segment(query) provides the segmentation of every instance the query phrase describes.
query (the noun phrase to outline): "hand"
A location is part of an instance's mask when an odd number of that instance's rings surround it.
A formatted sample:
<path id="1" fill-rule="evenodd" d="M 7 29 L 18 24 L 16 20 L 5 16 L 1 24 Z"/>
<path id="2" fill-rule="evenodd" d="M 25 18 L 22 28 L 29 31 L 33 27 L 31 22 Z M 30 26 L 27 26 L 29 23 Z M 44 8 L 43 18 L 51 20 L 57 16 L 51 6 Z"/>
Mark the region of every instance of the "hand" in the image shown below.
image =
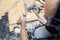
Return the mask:
<path id="1" fill-rule="evenodd" d="M 21 23 L 21 24 L 25 24 L 26 20 L 26 17 L 23 16 L 23 14 L 21 14 L 19 20 Z"/>
<path id="2" fill-rule="evenodd" d="M 43 17 L 42 17 L 38 19 L 42 24 L 46 24 L 47 22 L 47 20 Z"/>

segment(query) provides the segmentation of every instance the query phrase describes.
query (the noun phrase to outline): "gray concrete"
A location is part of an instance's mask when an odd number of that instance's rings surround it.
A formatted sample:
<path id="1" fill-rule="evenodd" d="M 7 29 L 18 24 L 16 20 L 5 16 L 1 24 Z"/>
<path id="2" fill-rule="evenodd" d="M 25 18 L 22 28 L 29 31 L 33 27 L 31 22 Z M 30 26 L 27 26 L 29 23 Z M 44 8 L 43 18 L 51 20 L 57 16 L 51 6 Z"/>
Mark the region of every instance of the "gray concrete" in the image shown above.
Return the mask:
<path id="1" fill-rule="evenodd" d="M 20 35 L 16 35 L 19 34 L 20 34 L 20 28 L 17 28 L 13 31 L 15 32 L 10 33 L 8 32 L 0 37 L 0 40 L 20 40 Z M 39 21 L 36 21 L 32 22 L 26 23 L 26 28 L 28 33 L 29 32 L 33 34 L 33 33 L 35 29 L 36 26 L 37 28 L 40 24 Z M 5 26 L 6 30 L 5 31 L 9 30 L 6 28 L 8 26 Z M 3 26 L 1 25 L 0 25 L 1 28 Z M 5 36 L 5 37 L 2 36 L 6 35 Z M 2 32 L 1 29 L 0 31 Z M 7 23 L 6 25 L 8 25 Z M 3 33 L 5 33 L 4 31 Z M 20 27 L 20 26 L 19 25 L 19 27 Z M 3 28 L 3 30 L 4 30 L 4 29 Z M 1 32 L 1 34 L 2 34 L 2 33 Z M 33 36 L 33 35 L 32 34 L 32 36 Z"/>

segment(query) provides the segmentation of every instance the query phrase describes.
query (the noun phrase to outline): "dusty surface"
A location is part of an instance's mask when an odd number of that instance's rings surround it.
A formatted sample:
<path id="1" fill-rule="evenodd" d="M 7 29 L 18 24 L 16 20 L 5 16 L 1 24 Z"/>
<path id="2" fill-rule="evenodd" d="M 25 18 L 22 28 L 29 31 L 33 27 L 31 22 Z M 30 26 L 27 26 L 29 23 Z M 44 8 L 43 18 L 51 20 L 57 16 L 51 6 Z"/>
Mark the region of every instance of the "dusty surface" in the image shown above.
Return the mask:
<path id="1" fill-rule="evenodd" d="M 19 16 L 21 13 L 25 13 L 25 8 L 24 8 L 24 4 L 23 1 L 20 0 L 20 2 L 18 2 L 16 5 L 14 5 L 16 1 L 18 1 L 18 0 L 2 0 L 2 1 L 0 1 L 0 19 L 2 19 L 0 20 L 0 34 L 5 35 L 5 36 L 2 36 L 0 35 L 0 40 L 20 40 L 20 38 L 19 35 L 14 35 L 14 34 L 12 34 L 10 35 L 10 33 L 9 32 L 14 31 L 14 27 L 16 27 L 17 25 L 16 23 L 17 23 L 18 20 L 19 19 Z M 27 20 L 26 21 L 32 21 L 33 20 L 39 19 L 36 17 L 36 15 L 34 14 L 34 12 L 31 13 L 27 12 Z M 34 3 L 35 0 L 28 0 L 28 2 L 27 2 L 27 7 Z M 15 7 L 13 7 L 14 8 L 8 11 L 9 14 L 8 15 L 7 17 L 5 17 L 5 12 L 12 7 L 13 4 Z M 31 26 L 30 28 L 34 28 L 32 26 L 35 26 L 36 24 L 33 23 L 30 23 L 28 25 L 29 26 L 29 25 Z M 39 14 L 41 16 L 44 15 L 44 10 L 41 11 L 41 13 Z M 38 7 L 40 4 L 39 2 L 35 2 L 37 4 Z M 29 31 L 29 27 L 27 27 Z M 33 24 L 33 25 L 30 25 L 30 24 Z M 8 23 L 7 21 L 9 21 Z M 6 27 L 6 25 L 8 26 Z M 8 16 L 8 19 L 7 19 Z M 7 30 L 9 30 L 7 31 Z M 2 20 L 2 21 L 1 20 Z M 12 25 L 11 24 L 12 24 Z M 38 25 L 38 24 L 37 24 Z M 6 37 L 5 37 L 6 36 Z"/>

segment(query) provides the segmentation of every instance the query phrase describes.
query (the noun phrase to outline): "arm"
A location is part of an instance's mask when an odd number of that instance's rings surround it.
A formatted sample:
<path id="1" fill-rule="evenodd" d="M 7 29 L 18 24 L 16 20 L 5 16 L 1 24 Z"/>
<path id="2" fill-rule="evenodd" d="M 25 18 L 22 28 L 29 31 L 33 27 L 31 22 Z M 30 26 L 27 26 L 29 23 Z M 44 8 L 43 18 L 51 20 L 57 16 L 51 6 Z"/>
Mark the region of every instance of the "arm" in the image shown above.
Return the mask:
<path id="1" fill-rule="evenodd" d="M 48 18 L 49 19 L 53 17 L 56 13 L 56 11 L 58 6 L 59 0 L 45 0 L 45 14 Z"/>
<path id="2" fill-rule="evenodd" d="M 25 23 L 26 19 L 27 18 L 23 17 L 23 15 L 20 16 L 21 28 L 21 36 L 20 34 L 21 40 L 28 40 L 27 31 L 26 33 L 25 27 Z"/>
<path id="3" fill-rule="evenodd" d="M 56 12 L 58 6 L 59 0 L 45 0 L 45 7 L 44 12 L 45 10 L 45 15 L 47 18 L 47 20 L 44 18 L 45 17 L 40 17 L 39 20 L 42 24 L 46 24 L 48 22 L 46 21 L 48 20 L 54 16 L 55 16 Z M 38 16 L 37 15 L 37 17 L 38 17 Z"/>
<path id="4" fill-rule="evenodd" d="M 21 40 L 28 40 L 27 33 L 25 29 L 25 23 L 21 23 Z"/>

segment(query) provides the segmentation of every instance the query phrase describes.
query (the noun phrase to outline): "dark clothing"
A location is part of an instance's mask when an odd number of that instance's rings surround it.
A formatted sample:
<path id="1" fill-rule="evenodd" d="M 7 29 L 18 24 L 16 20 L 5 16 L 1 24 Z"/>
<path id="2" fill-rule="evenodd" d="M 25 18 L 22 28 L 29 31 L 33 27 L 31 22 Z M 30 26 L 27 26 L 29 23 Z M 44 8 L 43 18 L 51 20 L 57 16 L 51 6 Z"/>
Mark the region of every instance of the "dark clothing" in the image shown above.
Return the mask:
<path id="1" fill-rule="evenodd" d="M 60 1 L 58 7 L 58 8 L 56 12 L 55 18 L 56 18 L 60 19 Z"/>
<path id="2" fill-rule="evenodd" d="M 40 39 L 35 38 L 32 40 L 60 40 L 60 37 L 48 37 L 46 38 L 38 38 Z"/>

